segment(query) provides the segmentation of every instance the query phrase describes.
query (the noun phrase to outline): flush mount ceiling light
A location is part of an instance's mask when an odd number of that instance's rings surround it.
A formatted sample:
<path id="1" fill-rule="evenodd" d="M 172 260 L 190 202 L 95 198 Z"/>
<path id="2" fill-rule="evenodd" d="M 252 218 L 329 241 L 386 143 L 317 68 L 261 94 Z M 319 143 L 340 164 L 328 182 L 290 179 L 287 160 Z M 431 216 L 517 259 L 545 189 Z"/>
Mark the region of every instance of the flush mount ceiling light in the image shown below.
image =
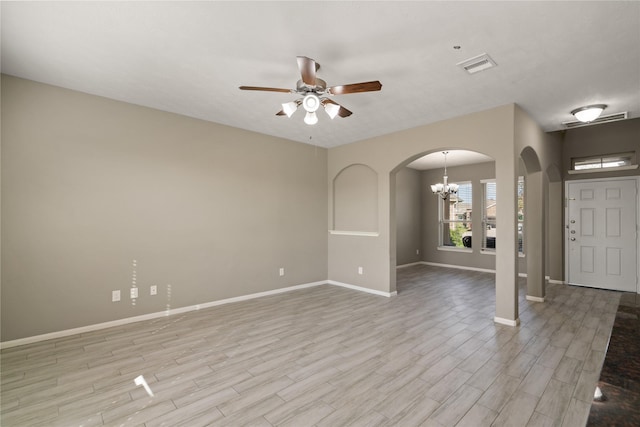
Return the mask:
<path id="1" fill-rule="evenodd" d="M 608 105 L 602 104 L 595 104 L 578 108 L 571 111 L 571 114 L 575 116 L 578 121 L 585 123 L 589 123 L 597 119 Z"/>
<path id="2" fill-rule="evenodd" d="M 628 112 L 621 112 L 605 115 L 601 115 L 596 119 L 590 122 L 586 123 L 576 120 L 562 122 L 562 125 L 568 128 L 572 128 L 597 124 L 606 123 L 617 121 L 624 120 L 628 118 Z"/>

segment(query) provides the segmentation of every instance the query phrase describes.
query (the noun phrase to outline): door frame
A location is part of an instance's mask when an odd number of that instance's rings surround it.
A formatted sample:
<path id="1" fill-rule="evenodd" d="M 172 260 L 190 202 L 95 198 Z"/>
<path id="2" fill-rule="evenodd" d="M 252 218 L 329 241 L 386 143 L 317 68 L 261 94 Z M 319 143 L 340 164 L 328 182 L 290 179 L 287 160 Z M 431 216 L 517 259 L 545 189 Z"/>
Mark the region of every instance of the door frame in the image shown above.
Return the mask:
<path id="1" fill-rule="evenodd" d="M 564 283 L 569 285 L 569 259 L 568 242 L 569 237 L 568 210 L 569 206 L 568 201 L 568 188 L 570 183 L 581 183 L 611 181 L 632 180 L 636 181 L 636 293 L 640 294 L 640 176 L 622 176 L 618 177 L 598 178 L 568 180 L 564 180 L 564 208 L 563 231 L 564 236 L 563 245 L 564 279 Z"/>

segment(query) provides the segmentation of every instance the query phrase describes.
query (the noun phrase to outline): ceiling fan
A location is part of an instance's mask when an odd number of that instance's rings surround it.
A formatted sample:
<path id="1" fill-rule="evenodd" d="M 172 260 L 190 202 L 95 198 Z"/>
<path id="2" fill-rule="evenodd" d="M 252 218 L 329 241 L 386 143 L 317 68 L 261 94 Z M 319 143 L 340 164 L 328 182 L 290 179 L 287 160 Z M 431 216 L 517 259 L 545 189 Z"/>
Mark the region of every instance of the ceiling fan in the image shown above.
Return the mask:
<path id="1" fill-rule="evenodd" d="M 287 89 L 250 86 L 239 86 L 240 90 L 253 90 L 300 94 L 302 98 L 282 104 L 283 109 L 275 115 L 290 117 L 301 104 L 306 111 L 305 123 L 312 125 L 317 123 L 316 111 L 322 106 L 331 119 L 337 116 L 344 117 L 350 116 L 352 112 L 327 97 L 328 96 L 375 91 L 379 91 L 383 85 L 378 81 L 374 81 L 327 87 L 326 82 L 315 75 L 321 66 L 312 59 L 304 56 L 298 56 L 297 60 L 302 79 L 296 83 L 296 89 Z"/>

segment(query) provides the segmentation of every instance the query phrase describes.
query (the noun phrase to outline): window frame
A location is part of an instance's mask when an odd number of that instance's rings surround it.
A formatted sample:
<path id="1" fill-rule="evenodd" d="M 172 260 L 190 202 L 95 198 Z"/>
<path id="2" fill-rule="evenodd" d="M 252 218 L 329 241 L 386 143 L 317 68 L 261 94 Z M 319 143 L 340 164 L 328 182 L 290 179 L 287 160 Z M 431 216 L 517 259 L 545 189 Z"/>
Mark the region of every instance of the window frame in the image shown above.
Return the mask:
<path id="1" fill-rule="evenodd" d="M 615 170 L 623 170 L 637 168 L 636 156 L 636 152 L 623 152 L 621 153 L 614 153 L 597 155 L 571 158 L 571 162 L 570 171 L 576 173 L 580 173 Z M 584 166 L 577 166 L 580 164 L 584 164 Z M 618 164 L 611 164 L 613 163 L 620 163 Z"/>
<path id="2" fill-rule="evenodd" d="M 459 185 L 458 192 L 455 197 L 457 198 L 460 193 L 463 188 L 468 185 L 469 187 L 468 193 L 471 195 L 470 212 L 470 217 L 466 219 L 457 219 L 445 218 L 445 206 L 451 206 L 450 199 L 451 195 L 444 199 L 438 195 L 438 250 L 445 250 L 467 252 L 472 252 L 472 247 L 467 248 L 466 246 L 445 245 L 444 239 L 445 227 L 451 228 L 451 224 L 472 224 L 473 212 L 473 181 L 460 181 L 458 182 L 452 182 Z"/>
<path id="3" fill-rule="evenodd" d="M 497 187 L 496 178 L 486 179 L 481 180 L 482 199 L 481 200 L 481 226 L 482 231 L 480 251 L 484 253 L 496 254 L 496 239 L 494 234 L 494 248 L 487 247 L 487 230 L 492 229 L 497 229 L 497 208 L 496 210 L 496 215 L 493 220 L 489 220 L 487 216 L 487 184 L 492 184 L 495 186 L 494 191 L 496 194 L 496 198 L 493 203 L 497 207 Z"/>
<path id="4" fill-rule="evenodd" d="M 518 204 L 517 209 L 517 216 L 518 238 L 518 256 L 525 256 L 525 229 L 526 207 L 526 177 L 522 175 L 518 176 L 517 187 L 518 194 L 517 195 L 517 200 Z M 522 214 L 520 214 L 520 200 L 522 200 Z M 522 195 L 519 193 L 522 192 Z"/>

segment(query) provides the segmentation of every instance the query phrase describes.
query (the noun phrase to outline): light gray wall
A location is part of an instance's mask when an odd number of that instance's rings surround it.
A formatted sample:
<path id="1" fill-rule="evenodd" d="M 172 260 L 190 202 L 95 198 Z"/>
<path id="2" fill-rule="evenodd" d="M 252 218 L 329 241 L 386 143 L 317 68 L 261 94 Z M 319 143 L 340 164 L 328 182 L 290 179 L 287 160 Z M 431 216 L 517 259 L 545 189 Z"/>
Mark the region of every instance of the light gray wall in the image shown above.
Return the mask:
<path id="1" fill-rule="evenodd" d="M 526 171 L 526 193 L 525 242 L 527 285 L 527 297 L 545 298 L 545 276 L 548 272 L 547 261 L 559 264 L 560 260 L 548 258 L 549 246 L 557 244 L 557 234 L 549 231 L 548 226 L 557 222 L 549 218 L 550 212 L 555 215 L 556 211 L 553 207 L 557 204 L 557 200 L 550 200 L 549 183 L 560 181 L 560 168 L 561 148 L 556 139 L 543 132 L 537 123 L 520 107 L 516 107 L 515 112 L 514 143 L 516 152 L 524 163 Z M 547 236 L 554 236 L 554 240 L 547 240 Z M 557 193 L 553 191 L 553 197 L 557 197 Z M 556 266 L 550 268 L 556 270 Z"/>
<path id="2" fill-rule="evenodd" d="M 569 174 L 572 157 L 583 157 L 626 152 L 635 152 L 636 163 L 640 161 L 640 118 L 626 120 L 576 128 L 561 132 L 555 132 L 549 135 L 562 141 L 562 157 L 561 172 L 564 181 L 586 179 L 594 179 L 633 176 L 640 176 L 640 169 L 591 173 Z M 555 207 L 555 211 L 560 214 L 554 229 L 558 230 L 556 236 L 557 244 L 552 247 L 563 245 L 562 250 L 556 250 L 556 256 L 550 250 L 550 259 L 555 259 L 562 264 L 550 270 L 551 278 L 558 277 L 564 277 L 564 231 L 564 204 Z M 564 184 L 562 187 L 553 189 L 554 193 L 560 193 L 564 198 Z"/>
<path id="3" fill-rule="evenodd" d="M 10 340 L 223 299 L 327 279 L 327 150 L 320 148 L 11 77 L 2 76 L 2 341 Z M 140 295 L 134 306 L 127 295 L 133 279 L 133 259 Z M 122 290 L 122 302 L 111 303 L 111 290 Z M 148 296 L 151 283 L 159 286 L 158 296 Z M 285 277 L 278 276 L 280 266 L 285 268 Z"/>
<path id="4" fill-rule="evenodd" d="M 356 164 L 347 167 L 337 175 L 333 184 L 334 194 L 333 206 L 333 230 L 362 232 L 374 232 L 378 230 L 377 206 L 378 189 L 377 191 L 378 178 L 376 172 L 367 166 Z"/>
<path id="5" fill-rule="evenodd" d="M 626 176 L 640 176 L 640 169 L 631 170 L 578 174 L 568 174 L 572 157 L 583 157 L 625 152 L 636 152 L 636 162 L 640 162 L 640 118 L 627 120 L 583 127 L 568 130 L 564 132 L 562 155 L 562 172 L 564 180 L 603 178 Z"/>
<path id="6" fill-rule="evenodd" d="M 555 148 L 548 145 L 548 140 L 539 127 L 517 105 L 512 104 L 488 110 L 330 149 L 328 156 L 328 189 L 332 192 L 331 183 L 339 171 L 352 164 L 367 164 L 379 174 L 379 236 L 364 238 L 360 236 L 329 236 L 329 279 L 388 292 L 396 292 L 395 283 L 397 216 L 395 198 L 397 171 L 419 156 L 445 149 L 464 149 L 480 152 L 495 159 L 495 174 L 499 201 L 497 212 L 497 239 L 499 243 L 496 254 L 496 320 L 513 325 L 518 316 L 518 298 L 516 286 L 518 269 L 517 248 L 516 188 L 520 153 L 527 146 L 536 152 L 540 150 L 540 164 L 545 168 L 560 156 L 552 157 Z M 358 276 L 355 269 L 358 263 L 366 265 L 364 275 Z"/>
<path id="7" fill-rule="evenodd" d="M 562 186 L 562 182 L 550 182 L 548 195 L 549 205 L 549 217 L 547 231 L 547 273 L 550 279 L 557 282 L 564 282 L 564 256 L 563 252 L 564 230 L 564 207 L 562 195 L 563 191 Z"/>
<path id="8" fill-rule="evenodd" d="M 422 238 L 421 234 L 422 210 L 421 172 L 406 167 L 399 170 L 396 175 L 396 225 L 397 229 L 396 234 L 397 238 L 396 253 L 397 265 L 403 265 L 417 262 L 421 260 L 422 252 Z"/>
<path id="9" fill-rule="evenodd" d="M 379 174 L 379 236 L 366 238 L 358 236 L 329 236 L 329 279 L 385 292 L 395 292 L 396 240 L 396 229 L 395 184 L 397 171 L 420 156 L 445 149 L 466 149 L 480 152 L 494 158 L 496 162 L 496 179 L 498 183 L 498 196 L 505 204 L 498 206 L 498 232 L 507 233 L 496 238 L 507 243 L 498 247 L 496 261 L 496 283 L 497 293 L 496 316 L 501 319 L 514 319 L 514 310 L 517 306 L 517 268 L 515 240 L 515 206 L 517 159 L 514 149 L 514 113 L 516 106 L 511 104 L 489 110 L 471 114 L 330 149 L 328 155 L 328 186 L 330 193 L 332 179 L 343 169 L 350 164 L 367 164 Z M 357 266 L 360 261 L 365 264 L 364 275 L 357 275 Z M 508 232 L 514 235 L 513 242 L 509 243 Z"/>
<path id="10" fill-rule="evenodd" d="M 442 181 L 443 169 L 435 169 L 422 172 L 422 180 L 423 220 L 422 224 L 423 236 L 423 261 L 437 263 L 493 270 L 495 269 L 495 253 L 481 253 L 481 240 L 473 238 L 471 252 L 450 250 L 438 250 L 439 241 L 438 230 L 438 198 L 430 190 L 430 185 Z M 482 217 L 478 209 L 481 205 L 482 195 L 482 189 L 481 180 L 495 179 L 495 162 L 490 162 L 454 167 L 448 167 L 448 175 L 450 182 L 471 182 L 473 202 L 472 225 L 472 230 L 482 230 Z"/>

